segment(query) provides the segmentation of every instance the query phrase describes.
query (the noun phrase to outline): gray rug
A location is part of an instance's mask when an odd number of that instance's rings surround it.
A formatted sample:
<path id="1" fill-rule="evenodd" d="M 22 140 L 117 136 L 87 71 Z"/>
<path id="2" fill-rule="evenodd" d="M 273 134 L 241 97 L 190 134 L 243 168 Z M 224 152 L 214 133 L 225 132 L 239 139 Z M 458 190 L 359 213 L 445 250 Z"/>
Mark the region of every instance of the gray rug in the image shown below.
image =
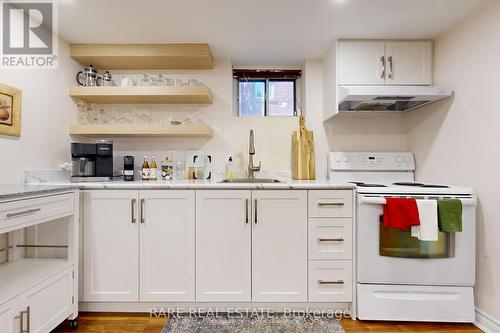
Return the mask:
<path id="1" fill-rule="evenodd" d="M 203 317 L 184 315 L 174 317 L 170 319 L 162 331 L 162 333 L 345 333 L 339 322 L 335 318 L 307 316 L 306 317 L 288 316 L 281 314 L 274 314 L 270 316 L 247 316 L 239 317 L 233 316 L 207 317 Z"/>

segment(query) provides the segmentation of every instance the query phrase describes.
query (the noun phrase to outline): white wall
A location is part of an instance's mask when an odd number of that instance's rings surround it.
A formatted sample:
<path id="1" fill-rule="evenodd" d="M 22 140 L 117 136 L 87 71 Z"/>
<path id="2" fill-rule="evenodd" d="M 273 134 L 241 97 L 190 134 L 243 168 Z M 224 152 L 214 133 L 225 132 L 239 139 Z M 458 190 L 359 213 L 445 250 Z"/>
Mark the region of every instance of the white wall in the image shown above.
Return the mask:
<path id="1" fill-rule="evenodd" d="M 68 160 L 68 155 L 70 138 L 68 134 L 68 125 L 76 119 L 76 114 L 74 110 L 74 103 L 68 95 L 68 86 L 73 83 L 75 75 L 79 67 L 74 61 L 69 58 L 69 45 L 60 39 L 59 44 L 59 69 L 34 69 L 22 70 L 18 69 L 0 70 L 0 82 L 22 90 L 21 133 L 21 137 L 0 136 L 0 184 L 11 184 L 24 182 L 22 171 L 26 169 L 56 169 L 63 162 Z"/>
<path id="2" fill-rule="evenodd" d="M 500 182 L 500 130 L 500 110 L 496 101 L 500 91 L 500 2 L 494 0 L 480 11 L 438 38 L 435 43 L 435 84 L 455 89 L 455 96 L 451 99 L 408 114 L 408 140 L 409 148 L 416 153 L 418 179 L 422 181 L 457 184 L 469 186 L 475 189 L 479 197 L 479 205 L 477 211 L 477 275 L 476 304 L 478 308 L 500 321 L 500 213 L 499 196 L 496 190 Z"/>
<path id="3" fill-rule="evenodd" d="M 215 61 L 214 70 L 202 71 L 185 71 L 165 72 L 165 75 L 183 78 L 195 78 L 207 85 L 211 90 L 214 97 L 213 104 L 191 110 L 184 106 L 170 106 L 164 105 L 149 107 L 155 122 L 172 117 L 181 120 L 187 117 L 200 118 L 213 129 L 214 135 L 212 139 L 115 139 L 115 170 L 122 167 L 121 156 L 129 154 L 135 156 L 136 169 L 140 167 L 143 155 L 155 155 L 158 160 L 164 158 L 166 150 L 176 150 L 181 158 L 185 150 L 202 150 L 213 155 L 214 159 L 214 167 L 216 171 L 223 172 L 228 157 L 232 155 L 242 169 L 246 168 L 248 152 L 249 131 L 254 128 L 256 149 L 255 162 L 262 161 L 262 171 L 290 170 L 291 133 L 298 125 L 298 119 L 290 117 L 271 117 L 267 118 L 253 117 L 233 117 L 232 102 L 232 65 L 230 60 L 220 60 Z"/>
<path id="4" fill-rule="evenodd" d="M 232 107 L 232 66 L 230 60 L 216 60 L 214 69 L 209 71 L 178 71 L 165 74 L 186 78 L 196 78 L 210 87 L 214 96 L 214 104 L 193 111 L 177 106 L 157 106 L 152 113 L 156 120 L 167 119 L 172 116 L 181 119 L 191 115 L 200 118 L 214 129 L 214 136 L 211 140 L 195 139 L 115 139 L 115 169 L 119 169 L 122 164 L 121 159 L 123 155 L 135 155 L 137 168 L 141 167 L 143 155 L 155 155 L 157 159 L 163 158 L 166 150 L 176 150 L 180 152 L 190 149 L 199 149 L 213 154 L 215 172 L 223 172 L 227 158 L 232 154 L 242 170 L 246 169 L 248 153 L 248 137 L 250 129 L 255 130 L 256 150 L 255 161 L 262 161 L 262 171 L 290 171 L 291 133 L 298 128 L 298 118 L 289 117 L 234 117 Z M 327 152 L 335 150 L 368 150 L 397 151 L 406 149 L 406 134 L 401 114 L 369 115 L 358 114 L 352 115 L 339 115 L 323 123 L 323 63 L 319 60 L 307 60 L 303 67 L 302 94 L 298 95 L 301 99 L 300 103 L 305 111 L 307 128 L 314 131 L 317 170 L 318 176 L 325 175 Z"/>

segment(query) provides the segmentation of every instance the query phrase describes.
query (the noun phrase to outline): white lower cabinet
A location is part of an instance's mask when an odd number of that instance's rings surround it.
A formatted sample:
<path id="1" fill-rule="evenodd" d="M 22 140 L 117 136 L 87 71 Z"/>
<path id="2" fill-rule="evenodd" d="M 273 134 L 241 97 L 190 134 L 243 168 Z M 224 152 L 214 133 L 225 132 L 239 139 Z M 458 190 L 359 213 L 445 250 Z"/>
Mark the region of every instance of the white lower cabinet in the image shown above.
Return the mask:
<path id="1" fill-rule="evenodd" d="M 251 302 L 251 262 L 252 258 L 251 247 L 251 235 L 250 210 L 251 190 L 204 190 L 196 192 L 196 301 L 231 302 Z"/>
<path id="2" fill-rule="evenodd" d="M 73 268 L 71 267 L 62 271 L 4 303 L 0 304 L 0 332 L 11 333 L 25 332 L 34 333 L 43 333 L 50 332 L 73 313 Z"/>
<path id="3" fill-rule="evenodd" d="M 195 226 L 194 191 L 176 190 L 167 191 L 149 190 L 140 191 L 140 215 L 139 219 L 140 245 L 139 249 L 140 257 L 140 301 L 159 302 L 175 301 L 179 302 L 188 301 L 193 302 L 195 298 Z"/>
<path id="4" fill-rule="evenodd" d="M 1 332 L 10 333 L 16 333 L 20 332 L 20 320 L 18 308 L 19 296 L 4 303 L 0 304 L 0 324 Z"/>
<path id="5" fill-rule="evenodd" d="M 174 190 L 160 191 L 95 190 L 84 192 L 84 301 L 128 302 L 149 301 L 194 301 L 194 191 L 178 191 Z"/>
<path id="6" fill-rule="evenodd" d="M 23 320 L 23 326 L 29 333 L 44 333 L 49 332 L 68 317 L 72 312 L 72 291 L 73 285 L 72 270 L 66 270 L 66 271 L 51 278 L 34 287 L 21 295 L 20 301 L 21 307 L 21 311 L 26 311 L 26 315 L 24 315 L 19 319 Z"/>
<path id="7" fill-rule="evenodd" d="M 252 301 L 259 302 L 307 302 L 307 191 L 287 190 L 283 191 L 267 190 L 252 191 L 253 206 L 252 235 Z"/>
<path id="8" fill-rule="evenodd" d="M 137 215 L 139 191 L 117 190 L 95 190 L 83 192 L 84 201 L 84 240 L 84 290 L 83 301 L 107 301 L 111 302 L 128 301 L 138 301 L 139 279 L 139 239 Z"/>
<path id="9" fill-rule="evenodd" d="M 84 192 L 83 281 L 83 302 L 334 302 L 352 302 L 352 191 L 314 191 L 309 200 L 316 204 L 308 209 L 308 190 L 303 190 L 97 190 Z M 0 309 L 8 313 L 9 305 L 1 305 Z M 309 224 L 309 255 L 308 250 L 308 220 Z M 0 310 L 0 321 L 5 320 Z"/>

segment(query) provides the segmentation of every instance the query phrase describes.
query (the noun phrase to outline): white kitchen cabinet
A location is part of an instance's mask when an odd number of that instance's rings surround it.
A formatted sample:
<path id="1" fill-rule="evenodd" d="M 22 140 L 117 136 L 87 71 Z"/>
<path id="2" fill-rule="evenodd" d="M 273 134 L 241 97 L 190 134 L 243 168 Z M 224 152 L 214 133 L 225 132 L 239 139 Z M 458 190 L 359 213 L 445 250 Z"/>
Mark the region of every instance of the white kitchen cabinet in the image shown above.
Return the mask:
<path id="1" fill-rule="evenodd" d="M 251 259 L 252 261 L 250 210 L 251 190 L 202 190 L 196 192 L 196 300 L 202 302 L 206 301 L 223 302 L 251 302 Z"/>
<path id="2" fill-rule="evenodd" d="M 364 41 L 346 40 L 339 42 L 338 54 L 339 68 L 338 72 L 339 78 L 339 84 L 344 85 L 377 85 L 385 83 L 385 73 L 384 69 L 385 63 L 385 41 Z"/>
<path id="3" fill-rule="evenodd" d="M 27 311 L 22 319 L 24 322 L 24 327 L 26 330 L 29 320 L 29 333 L 45 333 L 50 331 L 67 318 L 72 311 L 72 305 L 74 300 L 72 296 L 73 281 L 72 276 L 72 268 L 56 275 L 34 287 L 20 296 L 20 305 L 21 311 Z"/>
<path id="4" fill-rule="evenodd" d="M 432 85 L 432 45 L 430 41 L 388 41 L 386 44 L 387 69 L 386 84 L 391 85 Z"/>
<path id="5" fill-rule="evenodd" d="M 107 301 L 111 302 L 128 301 L 139 301 L 139 264 L 138 201 L 139 192 L 123 190 L 94 190 L 84 192 L 84 293 L 83 297 L 84 301 Z M 168 263 L 163 263 L 166 267 Z"/>
<path id="6" fill-rule="evenodd" d="M 338 44 L 338 85 L 432 85 L 432 41 L 385 41 L 353 40 L 341 40 Z"/>
<path id="7" fill-rule="evenodd" d="M 0 324 L 1 332 L 10 333 L 17 333 L 21 330 L 19 329 L 20 321 L 18 307 L 19 297 L 16 297 L 0 305 Z"/>
<path id="8" fill-rule="evenodd" d="M 178 302 L 188 301 L 193 302 L 195 297 L 195 192 L 187 190 L 171 190 L 167 191 L 149 190 L 140 191 L 140 213 L 139 217 L 140 231 L 140 301 L 159 302 L 173 301 Z"/>
<path id="9" fill-rule="evenodd" d="M 291 190 L 261 190 L 252 192 L 253 205 L 252 217 L 252 302 L 307 302 L 307 191 Z"/>

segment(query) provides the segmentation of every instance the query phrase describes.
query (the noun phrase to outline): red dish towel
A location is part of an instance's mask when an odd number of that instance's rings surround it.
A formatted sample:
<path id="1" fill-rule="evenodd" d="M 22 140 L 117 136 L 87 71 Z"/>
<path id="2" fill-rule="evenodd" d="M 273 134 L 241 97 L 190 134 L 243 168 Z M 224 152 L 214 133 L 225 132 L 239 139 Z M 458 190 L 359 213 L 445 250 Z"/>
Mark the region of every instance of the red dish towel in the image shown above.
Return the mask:
<path id="1" fill-rule="evenodd" d="M 386 205 L 384 205 L 384 214 L 383 223 L 385 227 L 396 228 L 404 231 L 409 230 L 412 226 L 416 226 L 420 225 L 419 214 L 417 204 L 415 199 L 397 198 L 386 198 Z"/>

